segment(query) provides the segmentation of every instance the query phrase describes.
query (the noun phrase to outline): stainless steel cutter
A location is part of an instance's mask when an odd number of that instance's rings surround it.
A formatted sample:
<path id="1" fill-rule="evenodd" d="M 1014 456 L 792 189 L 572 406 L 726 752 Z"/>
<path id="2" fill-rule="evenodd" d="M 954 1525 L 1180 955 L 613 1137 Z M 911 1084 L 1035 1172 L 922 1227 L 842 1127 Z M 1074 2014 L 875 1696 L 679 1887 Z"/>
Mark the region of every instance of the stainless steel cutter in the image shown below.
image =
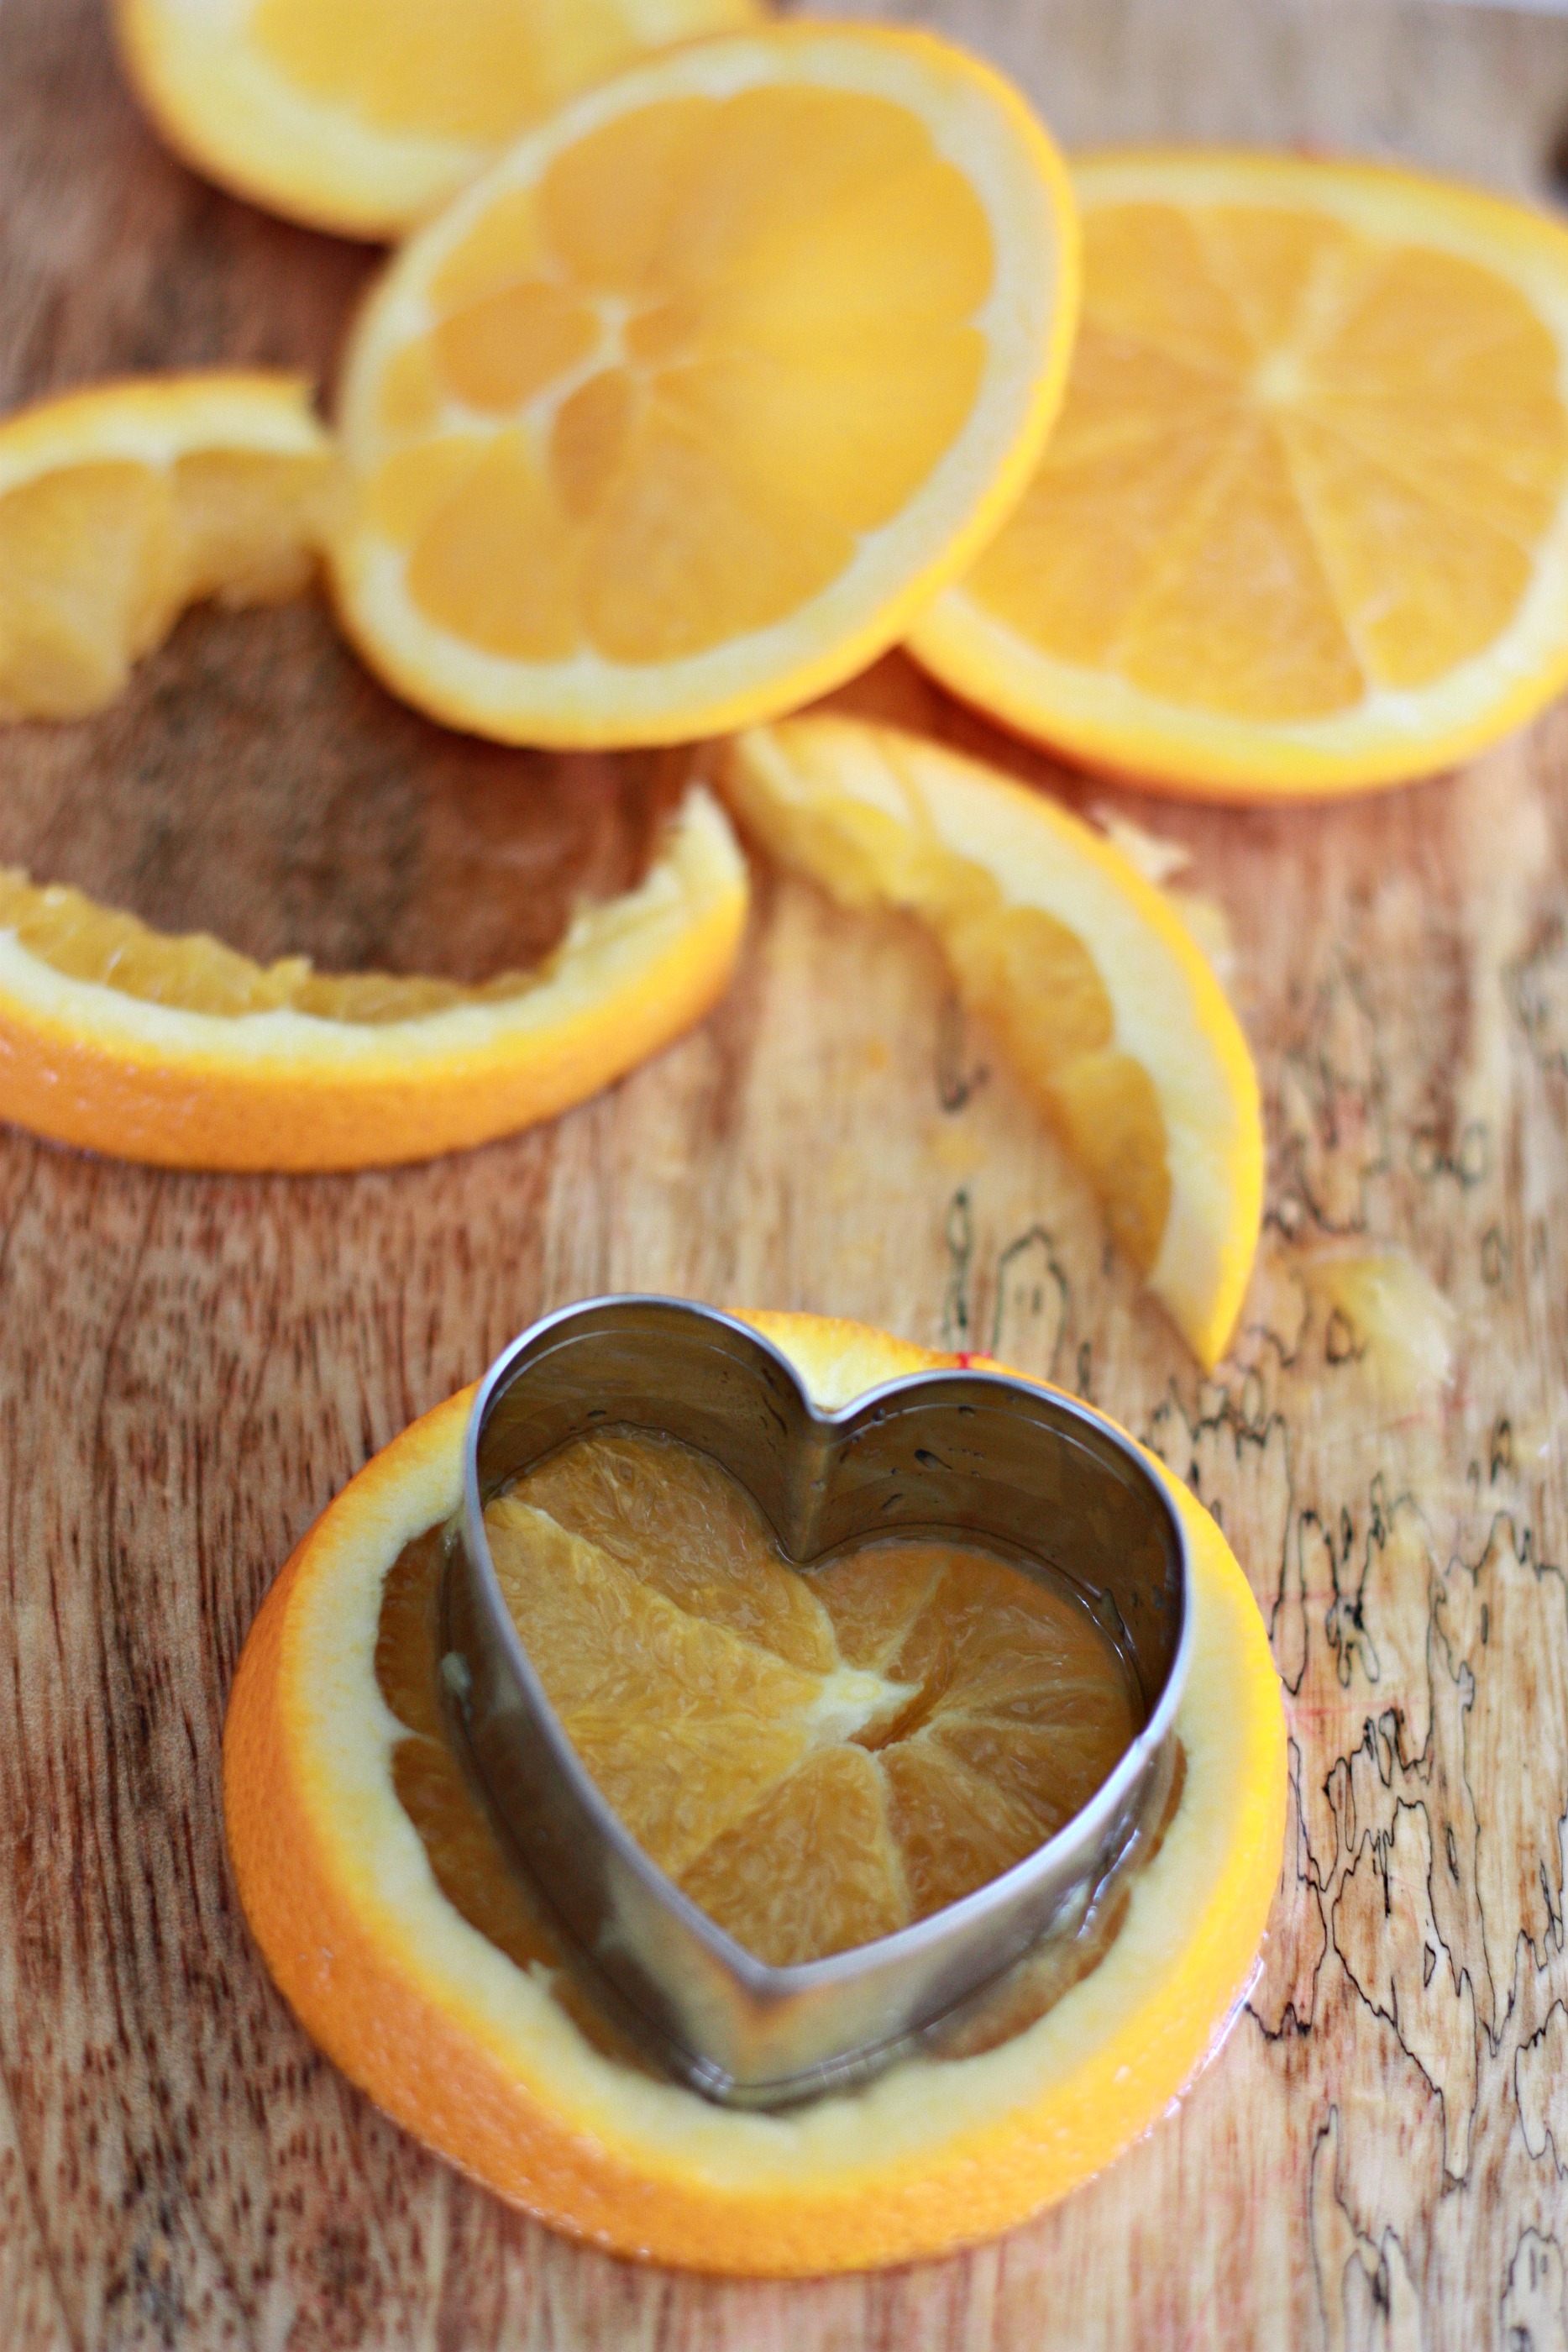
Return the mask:
<path id="1" fill-rule="evenodd" d="M 627 1296 L 595 1299 L 544 1318 L 501 1355 L 479 1389 L 467 1434 L 460 1535 L 449 1545 L 443 1595 L 444 1681 L 458 1740 L 505 1843 L 559 1932 L 564 1958 L 586 1992 L 660 2069 L 723 2104 L 771 2107 L 850 2085 L 875 2073 L 1050 1934 L 1071 1932 L 1091 1893 L 1115 1873 L 1168 1771 L 1173 1725 L 1191 1643 L 1190 1576 L 1181 1522 L 1155 1473 L 1115 1426 L 1076 1400 L 991 1372 L 942 1370 L 885 1383 L 836 1413 L 815 1408 L 786 1357 L 743 1322 L 674 1297 Z M 965 1537 L 1071 1591 L 1120 1649 L 1144 1717 L 1141 1731 L 1089 1804 L 1026 1861 L 937 1914 L 868 1945 L 800 1966 L 771 1967 L 747 1951 L 689 1900 L 642 1850 L 590 1779 L 553 1709 L 501 1596 L 483 1523 L 486 1504 L 536 1462 L 583 1433 L 626 1427 L 663 1433 L 702 1450 L 754 1496 L 791 1561 L 806 1574 L 850 1542 L 894 1533 Z"/>

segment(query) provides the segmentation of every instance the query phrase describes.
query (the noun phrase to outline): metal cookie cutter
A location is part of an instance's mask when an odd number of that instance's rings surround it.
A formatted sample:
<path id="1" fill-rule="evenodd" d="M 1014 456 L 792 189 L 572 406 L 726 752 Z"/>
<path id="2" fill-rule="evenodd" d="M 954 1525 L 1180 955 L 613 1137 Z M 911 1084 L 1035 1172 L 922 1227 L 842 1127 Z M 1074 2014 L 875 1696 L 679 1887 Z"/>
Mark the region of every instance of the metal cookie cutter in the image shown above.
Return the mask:
<path id="1" fill-rule="evenodd" d="M 466 1437 L 461 1538 L 449 1544 L 443 1594 L 444 1679 L 455 1727 L 499 1832 L 559 1932 L 565 1960 L 588 1993 L 660 2068 L 717 2102 L 775 2106 L 863 2080 L 1061 1925 L 1118 1865 L 1169 1766 L 1175 1716 L 1191 1645 L 1190 1573 L 1180 1521 L 1157 1479 L 1127 1440 L 1087 1406 L 995 1373 L 945 1370 L 889 1381 L 834 1413 L 814 1408 L 786 1357 L 745 1324 L 716 1311 L 669 1297 L 598 1298 L 544 1318 L 500 1356 L 479 1390 Z M 551 1706 L 502 1598 L 483 1525 L 486 1502 L 569 1439 L 627 1426 L 671 1434 L 711 1456 L 750 1491 L 791 1560 L 805 1571 L 850 1541 L 894 1534 L 964 1535 L 1074 1591 L 1119 1647 L 1144 1714 L 1143 1728 L 1089 1803 L 1032 1855 L 947 1908 L 875 1942 L 805 1964 L 774 1968 L 752 1956 L 702 1912 L 643 1852 L 587 1774 Z"/>

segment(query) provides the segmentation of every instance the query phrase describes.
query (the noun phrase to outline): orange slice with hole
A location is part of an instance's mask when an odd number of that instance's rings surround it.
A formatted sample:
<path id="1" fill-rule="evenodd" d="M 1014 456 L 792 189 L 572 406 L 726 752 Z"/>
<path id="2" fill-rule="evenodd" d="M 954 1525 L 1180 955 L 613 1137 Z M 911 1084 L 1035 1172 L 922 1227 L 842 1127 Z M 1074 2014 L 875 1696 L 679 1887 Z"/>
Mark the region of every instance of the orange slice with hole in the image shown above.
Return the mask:
<path id="1" fill-rule="evenodd" d="M 1067 177 L 1047 136 L 1015 91 L 975 59 L 924 34 L 802 25 L 694 45 L 618 78 L 531 131 L 397 257 L 353 330 L 340 420 L 353 497 L 332 552 L 339 608 L 349 635 L 393 690 L 451 724 L 517 743 L 595 746 L 688 740 L 785 709 L 848 675 L 899 637 L 920 607 L 978 553 L 1027 482 L 1061 391 L 1076 301 L 1076 236 Z"/>
<path id="2" fill-rule="evenodd" d="M 689 793 L 643 881 L 625 895 L 580 910 L 543 965 L 471 986 L 422 975 L 318 973 L 303 956 L 263 966 L 204 935 L 167 936 L 62 886 L 38 887 L 16 870 L 0 868 L 0 1113 L 49 1139 L 153 1164 L 218 1170 L 290 1171 L 345 1169 L 418 1160 L 485 1141 L 559 1113 L 622 1076 L 702 1017 L 724 989 L 739 948 L 747 901 L 745 865 L 722 810 L 699 788 Z"/>
<path id="3" fill-rule="evenodd" d="M 1184 1762 L 1161 1837 L 1079 1968 L 1052 1976 L 1027 1960 L 983 2019 L 853 2092 L 768 2116 L 717 2108 L 639 2066 L 564 1980 L 548 1932 L 507 1866 L 444 1738 L 434 1598 L 442 1526 L 456 1506 L 470 1390 L 418 1421 L 364 1468 L 306 1536 L 269 1595 L 243 1651 L 225 1725 L 224 1806 L 241 1901 L 267 1966 L 308 2032 L 386 2111 L 473 2176 L 559 2229 L 623 2254 L 713 2271 L 800 2275 L 925 2258 L 1007 2229 L 1086 2179 L 1155 2124 L 1214 2046 L 1249 1978 L 1280 1870 L 1285 1812 L 1285 1734 L 1278 1681 L 1255 1602 L 1211 1516 L 1155 1462 L 1185 1520 L 1193 1560 L 1196 1651 L 1176 1725 Z M 794 1360 L 821 1402 L 836 1406 L 884 1380 L 949 1361 L 860 1326 L 796 1315 L 752 1318 Z M 809 1678 L 789 1656 L 812 1632 L 794 1604 L 750 1620 L 753 1740 L 776 1686 Z M 720 1628 L 644 1591 L 642 1604 L 664 1675 L 683 1643 L 694 1660 Z M 814 1886 L 808 1838 L 780 1843 L 799 1875 L 796 1901 L 831 1927 L 832 1889 Z M 822 1766 L 818 1811 L 841 1834 L 856 1796 Z M 842 1612 L 833 1638 L 875 1654 L 873 1611 Z M 931 1806 L 934 1851 L 951 1859 L 952 1815 Z M 722 1755 L 692 1801 L 723 1801 Z M 692 1712 L 720 1687 L 696 1665 Z M 892 1583 L 889 1622 L 918 1603 Z"/>
<path id="4" fill-rule="evenodd" d="M 1408 172 L 1282 157 L 1194 152 L 1090 157 L 1073 170 L 1085 232 L 1083 320 L 1061 423 L 1021 503 L 978 563 L 916 624 L 911 649 L 939 679 L 1001 721 L 1087 764 L 1172 790 L 1239 800 L 1315 796 L 1397 782 L 1460 761 L 1541 710 L 1568 678 L 1568 229 L 1521 206 Z"/>
<path id="5" fill-rule="evenodd" d="M 221 185 L 306 225 L 370 238 L 397 237 L 451 197 L 529 122 L 653 49 L 757 22 L 758 0 L 116 0 L 115 23 L 126 70 L 152 119 L 178 154 Z"/>

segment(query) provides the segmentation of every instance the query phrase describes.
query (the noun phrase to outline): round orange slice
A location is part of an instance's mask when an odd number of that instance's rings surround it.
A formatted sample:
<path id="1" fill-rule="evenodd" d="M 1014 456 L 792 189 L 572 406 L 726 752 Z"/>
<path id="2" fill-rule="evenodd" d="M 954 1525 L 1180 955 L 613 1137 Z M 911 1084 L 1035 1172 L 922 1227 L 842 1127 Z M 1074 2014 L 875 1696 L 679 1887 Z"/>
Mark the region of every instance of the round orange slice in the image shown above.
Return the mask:
<path id="1" fill-rule="evenodd" d="M 162 641 L 184 605 L 212 595 L 231 605 L 281 600 L 304 588 L 315 568 L 331 471 L 330 442 L 310 408 L 310 385 L 295 374 L 212 371 L 110 382 L 40 402 L 0 421 L 0 718 L 70 719 L 102 708 L 121 691 L 132 661 Z"/>
<path id="2" fill-rule="evenodd" d="M 1085 236 L 1082 325 L 1060 425 L 1019 507 L 977 565 L 916 624 L 911 647 L 936 677 L 1005 723 L 1091 766 L 1176 791 L 1241 800 L 1322 795 L 1396 783 L 1464 760 L 1543 708 L 1568 677 L 1568 229 L 1515 205 L 1401 170 L 1197 151 L 1087 158 L 1073 171 Z"/>
<path id="3" fill-rule="evenodd" d="M 359 1475 L 304 1538 L 269 1595 L 243 1651 L 225 1729 L 225 1810 L 241 1901 L 270 1970 L 309 2033 L 385 2110 L 468 2172 L 553 2225 L 623 2254 L 713 2271 L 796 2275 L 884 2264 L 936 2254 L 1008 2228 L 1089 2178 L 1155 2122 L 1213 2046 L 1248 1979 L 1279 1874 L 1284 1824 L 1285 1744 L 1280 1690 L 1258 1611 L 1214 1519 L 1156 1464 L 1184 1517 L 1193 1556 L 1196 1648 L 1177 1726 L 1185 1764 L 1161 1842 L 1137 1873 L 1098 1962 L 1048 2006 L 1023 2001 L 1018 2024 L 903 2061 L 863 2089 L 771 2116 L 721 2109 L 635 2065 L 570 1992 L 544 1934 L 498 1862 L 443 1738 L 428 1574 L 443 1523 L 456 1507 L 470 1390 L 418 1421 Z M 771 1315 L 752 1319 L 794 1360 L 820 1401 L 836 1406 L 888 1377 L 948 1361 L 857 1325 Z"/>
<path id="4" fill-rule="evenodd" d="M 154 1164 L 215 1170 L 320 1171 L 404 1162 L 480 1143 L 556 1114 L 619 1077 L 699 1019 L 724 989 L 739 946 L 747 899 L 745 865 L 723 813 L 704 791 L 691 792 L 643 883 L 623 896 L 581 910 L 545 964 L 470 987 L 432 977 L 317 973 L 302 956 L 264 967 L 204 935 L 164 936 L 65 887 L 37 887 L 16 870 L 0 868 L 0 1115 L 53 1139 Z"/>
<path id="5" fill-rule="evenodd" d="M 965 1003 L 989 1024 L 1093 1187 L 1112 1232 L 1207 1368 L 1224 1353 L 1248 1286 L 1262 1214 L 1265 1150 L 1257 1075 L 1244 1033 L 1208 961 L 1174 905 L 1114 844 L 1043 795 L 922 737 L 821 713 L 743 732 L 724 761 L 725 786 L 740 814 L 776 855 L 850 907 L 881 906 L 909 911 L 936 933 Z"/>
<path id="6" fill-rule="evenodd" d="M 427 0 L 116 0 L 114 17 L 125 68 L 148 110 L 176 152 L 214 181 L 305 225 L 369 238 L 396 237 L 449 199 L 532 120 L 654 48 L 756 22 L 758 0 L 452 0 L 434 8 Z"/>
<path id="7" fill-rule="evenodd" d="M 688 740 L 785 709 L 847 676 L 901 635 L 919 608 L 978 553 L 1029 480 L 1064 380 L 1076 301 L 1076 235 L 1067 176 L 1047 136 L 1011 87 L 967 55 L 923 34 L 805 24 L 692 45 L 621 76 L 528 133 L 397 257 L 353 330 L 340 420 L 353 495 L 332 551 L 340 614 L 363 656 L 397 692 L 450 723 L 512 742 L 593 747 Z"/>

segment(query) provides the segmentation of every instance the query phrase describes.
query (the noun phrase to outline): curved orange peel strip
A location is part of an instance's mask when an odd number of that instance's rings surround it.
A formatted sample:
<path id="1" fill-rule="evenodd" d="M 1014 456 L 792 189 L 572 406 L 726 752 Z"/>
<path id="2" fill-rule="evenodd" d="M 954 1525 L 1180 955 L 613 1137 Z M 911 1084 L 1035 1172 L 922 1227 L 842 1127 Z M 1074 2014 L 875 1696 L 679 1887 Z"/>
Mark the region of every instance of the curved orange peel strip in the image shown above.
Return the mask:
<path id="1" fill-rule="evenodd" d="M 0 1107 L 6 1118 L 54 1139 L 154 1164 L 214 1170 L 328 1171 L 421 1160 L 488 1140 L 556 1114 L 621 1076 L 705 1015 L 726 985 L 742 939 L 747 899 L 745 866 L 723 813 L 704 791 L 690 791 L 643 882 L 622 897 L 582 910 L 543 967 L 467 991 L 444 982 L 314 975 L 303 958 L 263 969 L 204 939 L 170 940 L 96 908 L 74 892 L 41 890 L 0 870 Z M 143 995 L 114 984 L 114 966 L 139 962 Z M 51 937 L 61 959 L 109 976 L 80 976 L 47 960 Z M 434 997 L 439 1007 L 398 1016 L 400 1003 Z M 225 999 L 259 1009 L 201 1010 Z"/>
<path id="2" fill-rule="evenodd" d="M 848 906 L 881 905 L 910 911 L 936 933 L 966 1000 L 989 1020 L 1095 1189 L 1118 1244 L 1125 1248 L 1206 1368 L 1222 1355 L 1246 1293 L 1260 1224 L 1265 1159 L 1258 1078 L 1245 1036 L 1211 967 L 1176 908 L 1119 847 L 1047 797 L 925 738 L 822 713 L 744 732 L 727 750 L 722 770 L 728 797 L 772 851 Z"/>

